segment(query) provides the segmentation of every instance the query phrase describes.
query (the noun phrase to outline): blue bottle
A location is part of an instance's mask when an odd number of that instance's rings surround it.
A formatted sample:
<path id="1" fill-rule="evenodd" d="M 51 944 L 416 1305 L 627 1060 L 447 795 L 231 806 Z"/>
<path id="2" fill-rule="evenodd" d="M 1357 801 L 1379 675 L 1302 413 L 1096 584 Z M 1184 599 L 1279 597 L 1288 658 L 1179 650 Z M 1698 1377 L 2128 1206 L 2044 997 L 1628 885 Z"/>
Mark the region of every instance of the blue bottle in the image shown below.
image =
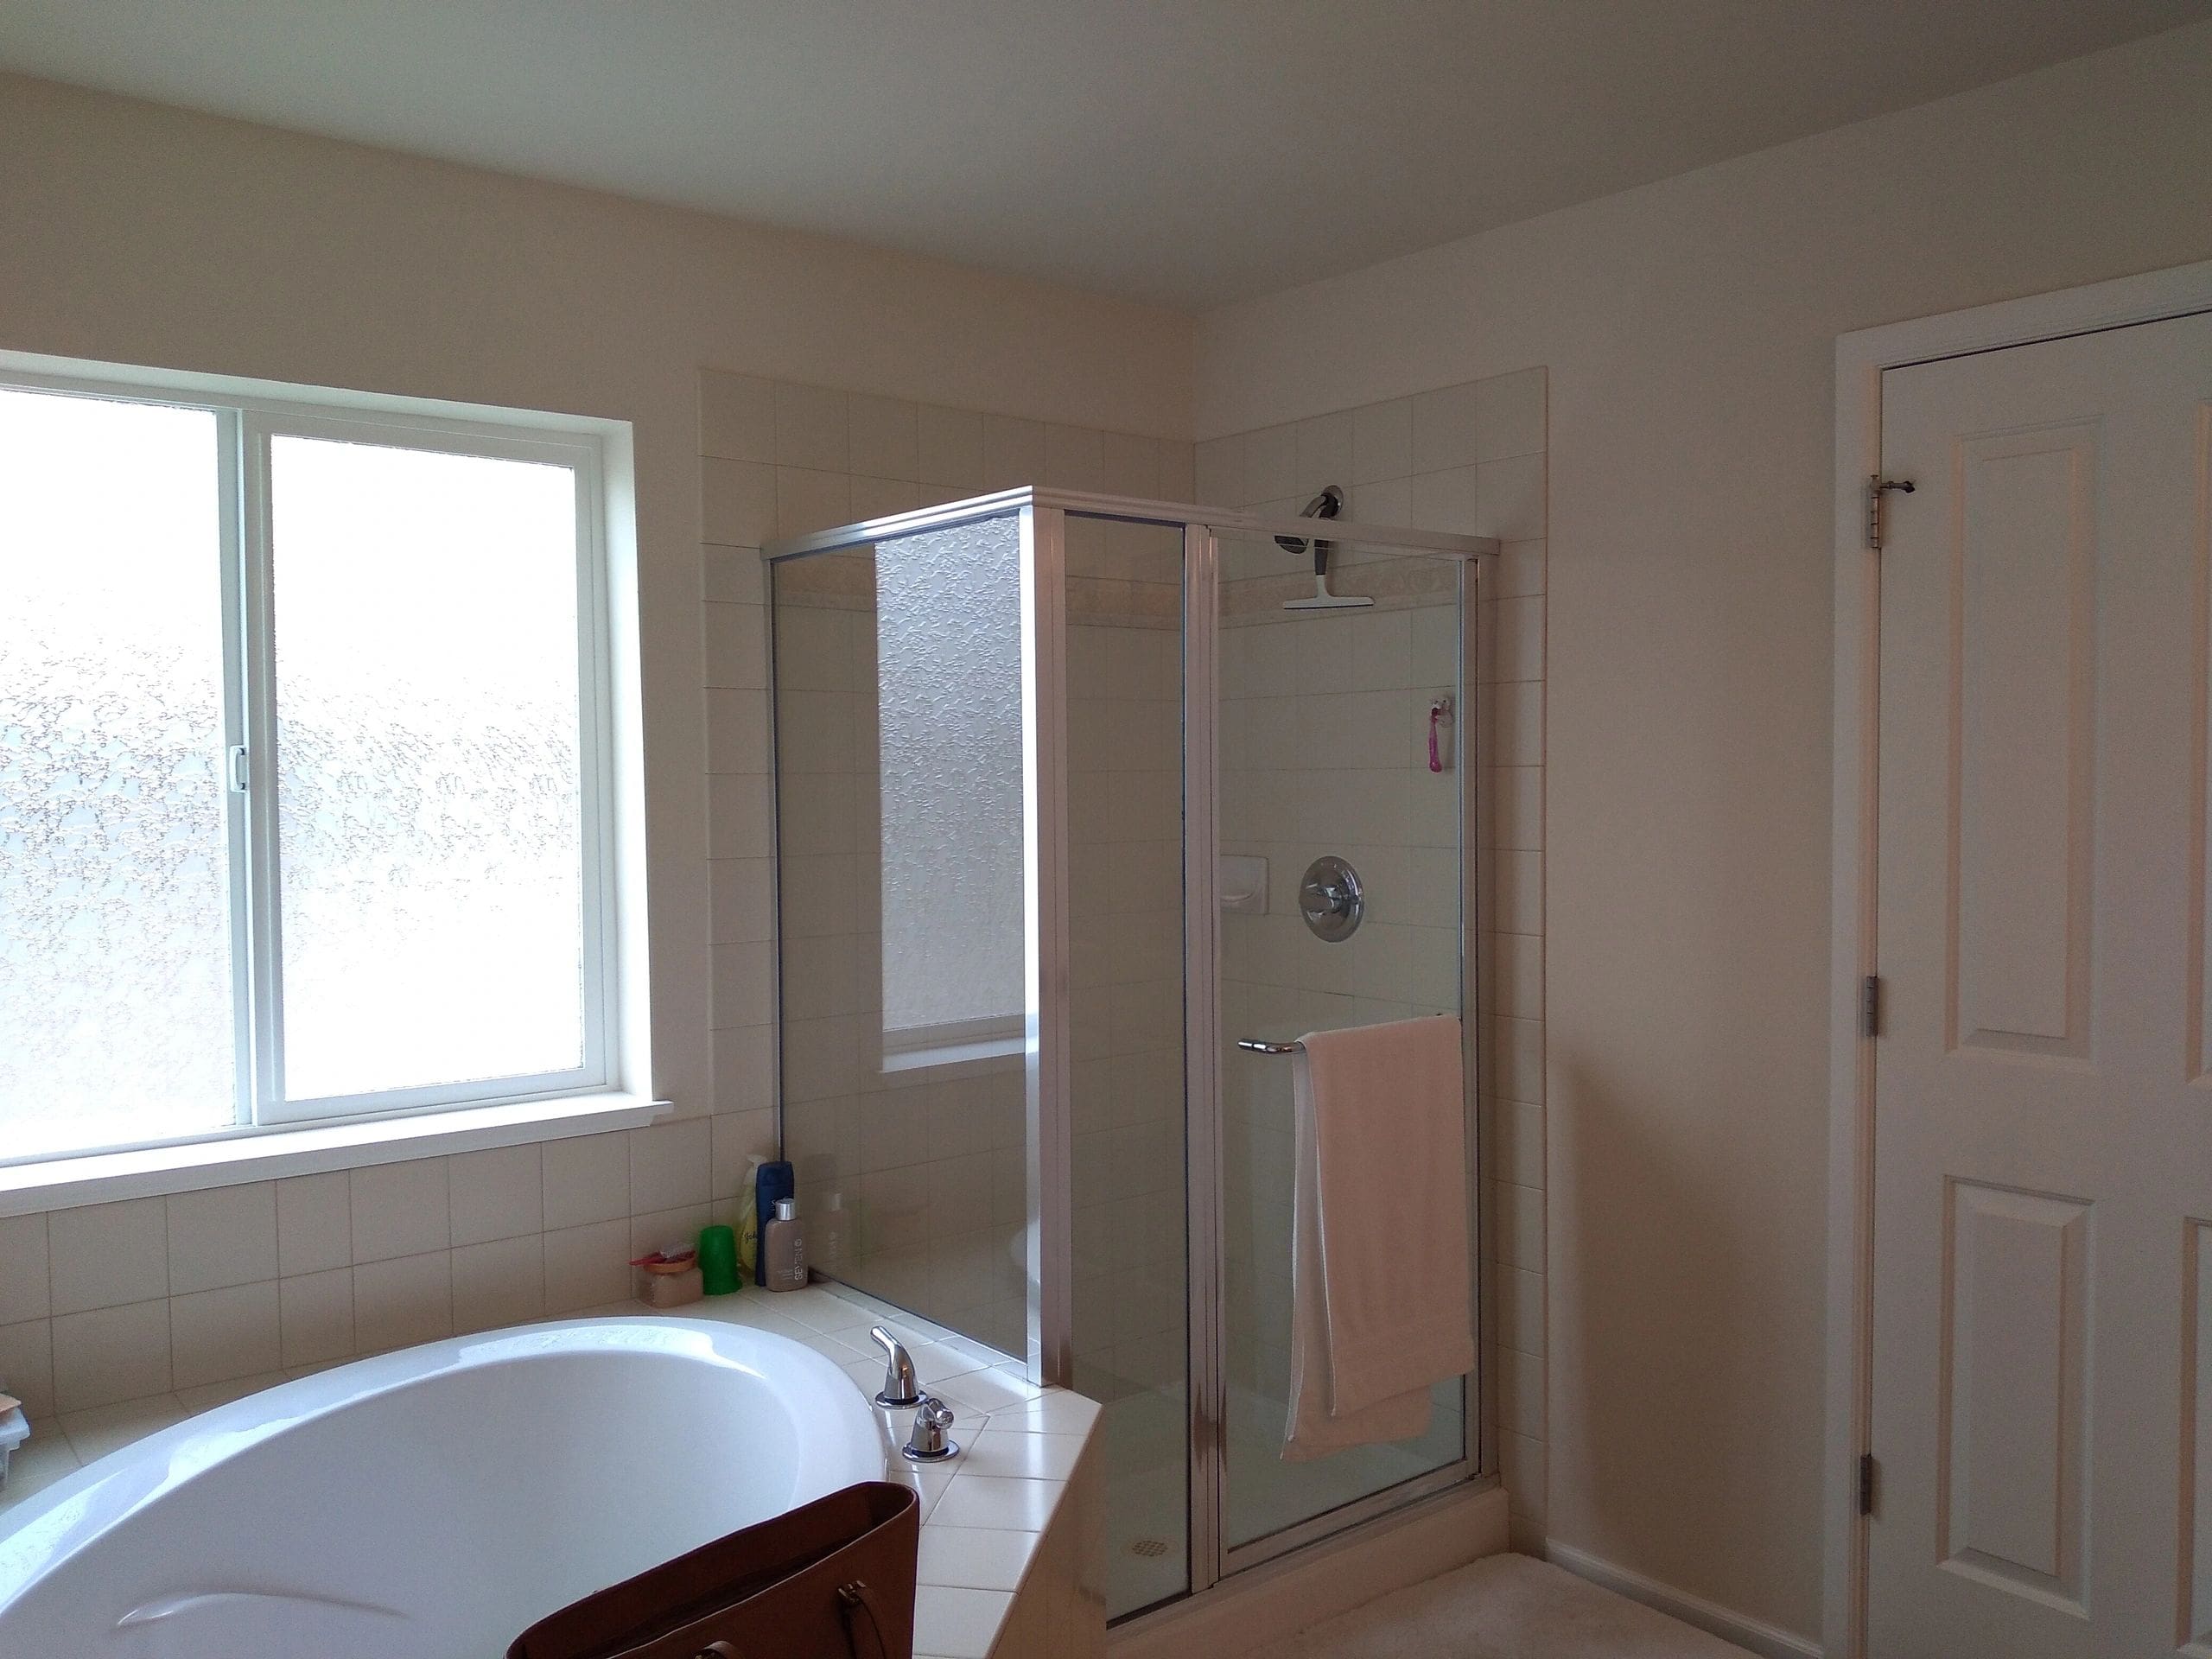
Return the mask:
<path id="1" fill-rule="evenodd" d="M 765 1238 L 768 1222 L 774 1217 L 777 1201 L 796 1198 L 792 1165 L 781 1160 L 761 1163 L 757 1171 L 755 1180 L 755 1204 L 759 1237 Z M 757 1285 L 766 1287 L 767 1281 L 766 1250 L 756 1250 L 755 1277 Z"/>

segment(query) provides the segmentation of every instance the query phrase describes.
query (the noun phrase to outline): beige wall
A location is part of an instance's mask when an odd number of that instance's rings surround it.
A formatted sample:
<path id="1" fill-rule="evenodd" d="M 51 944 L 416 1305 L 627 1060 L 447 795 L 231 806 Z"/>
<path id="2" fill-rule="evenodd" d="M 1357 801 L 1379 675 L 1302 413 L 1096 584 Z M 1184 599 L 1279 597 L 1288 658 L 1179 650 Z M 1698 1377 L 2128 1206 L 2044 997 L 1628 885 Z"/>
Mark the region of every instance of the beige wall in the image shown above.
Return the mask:
<path id="1" fill-rule="evenodd" d="M 1551 372 L 1547 861 L 1550 1538 L 1796 1632 L 1819 1628 L 1834 336 L 1840 331 L 2212 256 L 2212 27 L 2198 27 L 1211 315 L 1201 325 L 1198 407 L 1202 438 L 1538 364 Z"/>

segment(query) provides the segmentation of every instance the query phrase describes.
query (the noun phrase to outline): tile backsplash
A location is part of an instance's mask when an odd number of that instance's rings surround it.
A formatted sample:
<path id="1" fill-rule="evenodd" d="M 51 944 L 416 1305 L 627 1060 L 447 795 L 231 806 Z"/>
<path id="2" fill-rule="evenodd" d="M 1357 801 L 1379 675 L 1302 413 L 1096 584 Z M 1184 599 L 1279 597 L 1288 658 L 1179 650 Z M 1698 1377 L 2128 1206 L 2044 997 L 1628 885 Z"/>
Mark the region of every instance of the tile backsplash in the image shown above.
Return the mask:
<path id="1" fill-rule="evenodd" d="M 772 1147 L 772 1114 L 765 1103 L 747 1110 L 677 1119 L 648 1128 L 0 1218 L 0 1376 L 36 1417 L 334 1362 L 349 1357 L 596 1306 L 629 1293 L 628 1258 L 728 1215 L 748 1153 Z"/>

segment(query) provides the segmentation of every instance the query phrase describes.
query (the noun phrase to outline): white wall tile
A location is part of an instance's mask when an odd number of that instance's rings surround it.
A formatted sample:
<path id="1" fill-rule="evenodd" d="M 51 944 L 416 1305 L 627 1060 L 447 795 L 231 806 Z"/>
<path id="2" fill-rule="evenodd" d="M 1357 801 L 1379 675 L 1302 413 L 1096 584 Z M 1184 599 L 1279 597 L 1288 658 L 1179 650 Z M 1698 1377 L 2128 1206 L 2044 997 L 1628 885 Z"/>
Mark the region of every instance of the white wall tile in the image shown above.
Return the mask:
<path id="1" fill-rule="evenodd" d="M 166 1198 L 156 1197 L 54 1211 L 48 1217 L 49 1271 L 53 1312 L 57 1315 L 144 1301 L 168 1294 Z"/>
<path id="2" fill-rule="evenodd" d="M 1093 492 L 1103 488 L 1104 469 L 1102 434 L 1096 429 L 1053 424 L 1046 426 L 1044 473 L 1038 481 L 1054 487 Z"/>
<path id="3" fill-rule="evenodd" d="M 715 775 L 765 775 L 770 768 L 766 691 L 715 688 L 706 690 L 708 731 L 708 770 Z M 713 609 L 745 612 L 757 607 L 714 606 Z"/>
<path id="4" fill-rule="evenodd" d="M 1351 413 L 1353 430 L 1351 482 L 1357 484 L 1381 481 L 1409 476 L 1412 472 L 1412 399 L 1400 398 L 1359 407 Z"/>
<path id="5" fill-rule="evenodd" d="M 544 1225 L 549 1231 L 612 1220 L 626 1214 L 628 1202 L 628 1150 L 624 1131 L 564 1138 L 542 1144 Z"/>
<path id="6" fill-rule="evenodd" d="M 1101 435 L 1100 489 L 1107 493 L 1152 499 L 1170 499 L 1162 496 L 1161 442 L 1134 435 L 1108 432 Z"/>
<path id="7" fill-rule="evenodd" d="M 761 605 L 766 600 L 765 563 L 754 548 L 702 545 L 702 598 L 703 601 Z"/>
<path id="8" fill-rule="evenodd" d="M 48 1218 L 44 1213 L 0 1218 L 0 1325 L 46 1317 L 50 1312 Z"/>
<path id="9" fill-rule="evenodd" d="M 855 394 L 849 399 L 849 468 L 855 474 L 913 482 L 920 479 L 918 411 L 913 402 Z"/>
<path id="10" fill-rule="evenodd" d="M 1544 1353 L 1544 1278 L 1541 1272 L 1500 1263 L 1495 1276 L 1497 1311 L 1498 1339 L 1501 1345 L 1528 1354 Z"/>
<path id="11" fill-rule="evenodd" d="M 632 1215 L 707 1202 L 710 1191 L 711 1129 L 708 1120 L 702 1118 L 661 1124 L 627 1132 L 629 1159 L 629 1211 Z"/>
<path id="12" fill-rule="evenodd" d="M 1486 596 L 1496 599 L 1543 593 L 1546 586 L 1546 544 L 1541 540 L 1502 543 L 1499 556 L 1484 575 Z"/>
<path id="13" fill-rule="evenodd" d="M 772 798 L 766 776 L 760 774 L 711 776 L 709 781 L 709 851 L 711 857 L 763 856 L 772 849 Z"/>
<path id="14" fill-rule="evenodd" d="M 752 1157 L 772 1160 L 779 1154 L 775 1111 L 771 1107 L 758 1107 L 753 1109 L 721 1112 L 712 1119 L 712 1202 L 720 1203 L 743 1196 Z"/>
<path id="15" fill-rule="evenodd" d="M 1417 474 L 1410 480 L 1411 527 L 1464 534 L 1478 534 L 1478 469 L 1471 465 L 1446 470 Z"/>
<path id="16" fill-rule="evenodd" d="M 835 527 L 851 519 L 849 474 L 780 466 L 777 469 L 777 538 L 788 538 Z"/>
<path id="17" fill-rule="evenodd" d="M 774 922 L 773 862 L 766 858 L 713 860 L 709 863 L 713 923 L 710 944 L 734 944 L 766 940 L 772 936 Z"/>
<path id="18" fill-rule="evenodd" d="M 715 1028 L 772 1024 L 775 1015 L 772 950 L 765 942 L 712 946 L 712 1009 Z"/>
<path id="19" fill-rule="evenodd" d="M 850 479 L 850 498 L 847 518 L 852 522 L 863 522 L 909 512 L 921 505 L 921 486 L 911 480 L 902 480 L 856 474 Z"/>
<path id="20" fill-rule="evenodd" d="M 1482 461 L 1538 453 L 1545 448 L 1545 420 L 1546 373 L 1541 368 L 1486 378 L 1475 383 L 1475 460 Z"/>
<path id="21" fill-rule="evenodd" d="M 1491 1092 L 1502 1101 L 1517 1101 L 1541 1108 L 1544 1099 L 1542 1024 L 1535 1020 L 1497 1017 L 1486 1022 L 1485 1063 L 1492 1071 Z"/>
<path id="22" fill-rule="evenodd" d="M 1411 402 L 1411 471 L 1416 474 L 1471 465 L 1476 461 L 1476 395 L 1473 383 L 1465 383 L 1417 396 Z"/>
<path id="23" fill-rule="evenodd" d="M 1349 489 L 1354 466 L 1354 423 L 1351 413 L 1344 410 L 1299 422 L 1294 429 L 1296 472 L 1294 492 L 1308 496 L 1332 484 Z"/>
<path id="24" fill-rule="evenodd" d="M 41 1318 L 0 1325 L 0 1383 L 23 1402 L 28 1417 L 43 1419 L 54 1412 L 51 1320 Z"/>
<path id="25" fill-rule="evenodd" d="M 1513 542 L 1541 540 L 1546 535 L 1545 458 L 1541 453 L 1481 463 L 1478 489 L 1481 508 L 1475 532 Z"/>
<path id="26" fill-rule="evenodd" d="M 1162 441 L 1159 455 L 1160 474 L 1159 499 L 1173 502 L 1192 502 L 1196 500 L 1194 446 L 1188 443 Z"/>
<path id="27" fill-rule="evenodd" d="M 1264 429 L 1244 435 L 1243 488 L 1248 503 L 1266 502 L 1292 496 L 1298 490 L 1296 435 L 1294 427 L 1287 425 Z"/>
<path id="28" fill-rule="evenodd" d="M 1350 516 L 1369 524 L 1412 527 L 1412 480 L 1408 476 L 1391 480 L 1373 481 L 1353 486 Z"/>
<path id="29" fill-rule="evenodd" d="M 972 411 L 924 404 L 918 411 L 918 478 L 923 483 L 969 492 L 981 491 L 984 478 L 983 416 Z"/>
<path id="30" fill-rule="evenodd" d="M 1496 632 L 1482 678 L 1501 682 L 1540 680 L 1544 675 L 1546 599 L 1541 594 L 1503 599 L 1482 607 L 1491 613 Z"/>
<path id="31" fill-rule="evenodd" d="M 542 1160 L 540 1145 L 531 1144 L 457 1154 L 448 1160 L 452 1243 L 457 1247 L 538 1233 L 543 1227 Z"/>
<path id="32" fill-rule="evenodd" d="M 353 1268 L 354 1324 L 357 1351 L 373 1354 L 453 1335 L 450 1251 L 441 1249 L 425 1253 L 365 1262 Z"/>
<path id="33" fill-rule="evenodd" d="M 550 1230 L 544 1235 L 543 1266 L 547 1313 L 550 1318 L 617 1300 L 630 1294 L 629 1224 L 626 1218 Z"/>
<path id="34" fill-rule="evenodd" d="M 843 391 L 780 381 L 775 385 L 776 460 L 779 467 L 806 468 L 820 472 L 842 474 L 849 470 L 848 397 Z"/>
<path id="35" fill-rule="evenodd" d="M 982 489 L 992 491 L 1040 483 L 1046 462 L 1046 434 L 1042 423 L 987 414 L 982 419 Z"/>
<path id="36" fill-rule="evenodd" d="M 53 1382 L 54 1409 L 69 1412 L 168 1391 L 171 1388 L 169 1303 L 166 1297 L 58 1316 L 53 1321 Z"/>
<path id="37" fill-rule="evenodd" d="M 261 1182 L 171 1195 L 167 1204 L 169 1291 L 173 1296 L 274 1279 L 279 1268 L 275 1185 Z"/>
<path id="38" fill-rule="evenodd" d="M 772 383 L 756 377 L 705 369 L 700 376 L 702 444 L 703 455 L 763 462 L 775 460 L 775 401 Z"/>
<path id="39" fill-rule="evenodd" d="M 1503 1268 L 1528 1268 L 1533 1272 L 1544 1272 L 1544 1189 L 1516 1185 L 1510 1181 L 1492 1181 L 1490 1198 L 1497 1207 L 1497 1262 Z"/>
<path id="40" fill-rule="evenodd" d="M 706 684 L 709 688 L 765 688 L 767 683 L 766 668 L 767 636 L 765 606 L 712 602 L 702 607 Z"/>
<path id="41" fill-rule="evenodd" d="M 1495 1167 L 1488 1172 L 1494 1179 L 1538 1189 L 1546 1186 L 1544 1117 L 1541 1106 L 1515 1101 L 1494 1099 L 1486 1103 L 1495 1124 Z"/>
<path id="42" fill-rule="evenodd" d="M 544 1314 L 543 1236 L 534 1231 L 525 1235 L 454 1248 L 451 1261 L 453 1319 L 455 1332 L 465 1333 L 537 1320 Z"/>
<path id="43" fill-rule="evenodd" d="M 346 1357 L 356 1352 L 353 1312 L 353 1273 L 348 1268 L 283 1278 L 278 1284 L 282 1362 L 287 1368 L 321 1363 Z"/>
<path id="44" fill-rule="evenodd" d="M 275 1370 L 282 1365 L 277 1281 L 271 1280 L 174 1296 L 170 1302 L 171 1388 L 184 1389 Z"/>
<path id="45" fill-rule="evenodd" d="M 349 1173 L 338 1171 L 283 1179 L 276 1183 L 279 1273 L 287 1275 L 314 1273 L 346 1266 L 352 1261 Z"/>
<path id="46" fill-rule="evenodd" d="M 1516 1518 L 1541 1521 L 1546 1510 L 1546 1446 L 1542 1440 L 1520 1433 L 1508 1432 L 1501 1436 L 1500 1478 L 1507 1491 L 1510 1513 Z"/>
<path id="47" fill-rule="evenodd" d="M 756 549 L 775 537 L 777 519 L 777 470 L 765 464 L 709 458 L 702 461 L 702 539 L 705 543 L 728 548 Z"/>
<path id="48" fill-rule="evenodd" d="M 1496 931 L 1509 933 L 1541 933 L 1543 930 L 1542 853 L 1533 850 L 1497 849 L 1491 857 L 1491 907 L 1488 922 Z"/>
<path id="49" fill-rule="evenodd" d="M 1245 442 L 1243 434 L 1209 440 L 1196 445 L 1193 456 L 1195 499 L 1207 505 L 1242 508 L 1251 499 L 1244 486 Z"/>
<path id="50" fill-rule="evenodd" d="M 445 1249 L 450 1242 L 448 1169 L 444 1159 L 434 1158 L 372 1166 L 351 1171 L 351 1224 L 353 1259 L 357 1264 L 409 1256 Z"/>
<path id="51" fill-rule="evenodd" d="M 1499 1382 L 1498 1406 L 1501 1427 L 1539 1440 L 1545 1433 L 1545 1406 L 1543 1385 L 1543 1362 L 1540 1357 L 1503 1348 L 1497 1351 Z"/>
<path id="52" fill-rule="evenodd" d="M 727 1028 L 713 1033 L 714 1111 L 717 1113 L 745 1113 L 772 1105 L 776 1098 L 776 1057 L 774 1028 L 766 1026 Z"/>

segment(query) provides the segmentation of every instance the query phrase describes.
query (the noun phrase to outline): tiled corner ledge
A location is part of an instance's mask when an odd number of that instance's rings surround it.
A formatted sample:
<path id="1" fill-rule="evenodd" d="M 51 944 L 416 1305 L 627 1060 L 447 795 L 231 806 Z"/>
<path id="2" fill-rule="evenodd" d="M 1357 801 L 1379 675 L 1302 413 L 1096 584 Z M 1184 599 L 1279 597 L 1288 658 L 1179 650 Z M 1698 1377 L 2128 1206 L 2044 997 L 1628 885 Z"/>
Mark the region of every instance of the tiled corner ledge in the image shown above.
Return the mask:
<path id="1" fill-rule="evenodd" d="M 1099 1407 L 1079 1394 L 1029 1384 L 1016 1361 L 925 1320 L 821 1285 L 778 1295 L 751 1288 L 664 1313 L 633 1300 L 605 1305 L 569 1317 L 721 1319 L 787 1336 L 839 1363 L 869 1397 L 881 1385 L 884 1357 L 868 1336 L 868 1326 L 881 1323 L 906 1344 L 924 1389 L 953 1407 L 960 1454 L 941 1465 L 917 1465 L 899 1455 L 912 1413 L 874 1408 L 883 1444 L 887 1478 L 915 1489 L 923 1506 L 914 1659 L 1096 1659 L 1104 1652 L 1104 1614 L 1096 1554 L 1100 1478 L 1096 1446 Z M 9 1508 L 83 1465 L 189 1416 L 324 1366 L 250 1376 L 206 1387 L 35 1420 L 0 1495 L 0 1532 Z"/>

